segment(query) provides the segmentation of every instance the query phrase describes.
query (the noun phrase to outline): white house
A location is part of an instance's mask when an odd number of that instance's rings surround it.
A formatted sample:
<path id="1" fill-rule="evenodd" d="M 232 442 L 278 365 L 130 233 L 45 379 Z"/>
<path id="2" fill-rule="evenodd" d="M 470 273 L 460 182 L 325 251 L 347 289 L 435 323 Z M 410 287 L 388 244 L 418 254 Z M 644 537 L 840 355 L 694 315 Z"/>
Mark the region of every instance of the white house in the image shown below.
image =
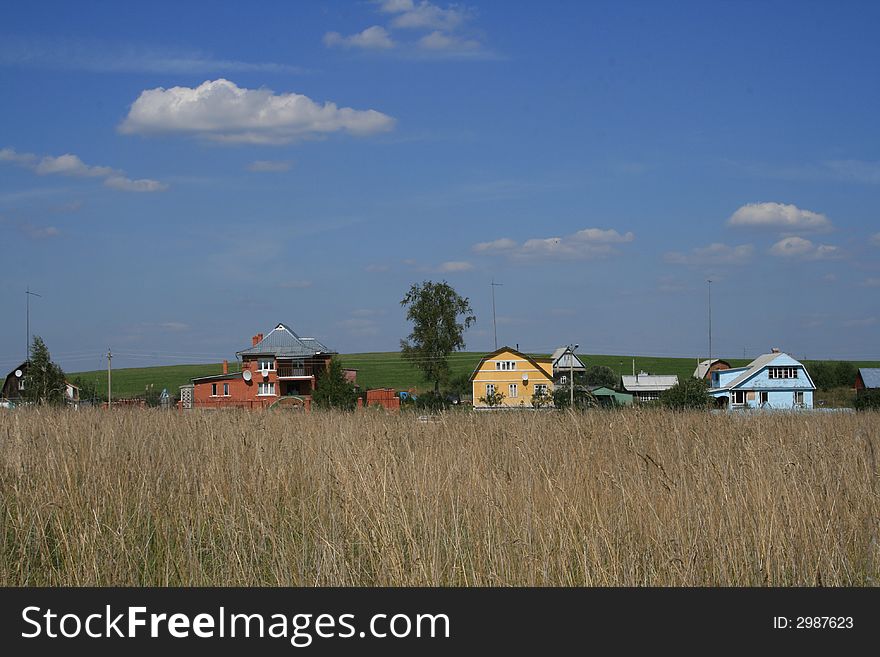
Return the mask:
<path id="1" fill-rule="evenodd" d="M 627 375 L 622 376 L 622 385 L 625 391 L 633 395 L 634 402 L 639 403 L 654 401 L 659 399 L 660 393 L 678 384 L 678 375 L 652 375 L 642 371 L 633 376 Z"/>

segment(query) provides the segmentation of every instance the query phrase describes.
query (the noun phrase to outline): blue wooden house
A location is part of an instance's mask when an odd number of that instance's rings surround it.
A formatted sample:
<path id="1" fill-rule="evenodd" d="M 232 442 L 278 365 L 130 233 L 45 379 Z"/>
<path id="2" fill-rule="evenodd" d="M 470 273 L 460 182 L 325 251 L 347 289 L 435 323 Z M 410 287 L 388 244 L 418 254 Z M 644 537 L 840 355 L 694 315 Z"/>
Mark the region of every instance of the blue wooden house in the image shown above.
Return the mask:
<path id="1" fill-rule="evenodd" d="M 788 410 L 813 408 L 813 395 L 816 388 L 803 364 L 777 349 L 773 349 L 771 353 L 761 355 L 745 367 L 712 371 L 709 394 L 716 398 L 718 406 L 732 410 L 741 409 L 765 409 Z"/>

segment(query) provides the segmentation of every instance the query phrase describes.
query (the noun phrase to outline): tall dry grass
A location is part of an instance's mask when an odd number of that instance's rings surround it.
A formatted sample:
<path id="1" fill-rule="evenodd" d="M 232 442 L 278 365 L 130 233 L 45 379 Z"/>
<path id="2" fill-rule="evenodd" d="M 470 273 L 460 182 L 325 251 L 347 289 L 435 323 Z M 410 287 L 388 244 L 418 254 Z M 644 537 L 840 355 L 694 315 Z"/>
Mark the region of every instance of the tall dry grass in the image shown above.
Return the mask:
<path id="1" fill-rule="evenodd" d="M 0 585 L 826 585 L 876 585 L 880 580 L 879 415 L 797 414 L 734 416 L 659 412 L 527 413 L 452 414 L 426 425 L 409 415 L 360 414 L 172 413 L 155 411 L 61 412 L 26 410 L 0 414 Z"/>

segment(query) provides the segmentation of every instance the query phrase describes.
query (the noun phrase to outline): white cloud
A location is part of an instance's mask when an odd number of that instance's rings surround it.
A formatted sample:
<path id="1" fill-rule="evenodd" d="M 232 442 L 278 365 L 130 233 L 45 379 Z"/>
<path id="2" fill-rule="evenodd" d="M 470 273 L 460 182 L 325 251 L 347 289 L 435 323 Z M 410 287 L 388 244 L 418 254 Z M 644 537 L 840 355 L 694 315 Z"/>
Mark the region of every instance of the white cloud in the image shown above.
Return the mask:
<path id="1" fill-rule="evenodd" d="M 880 287 L 880 278 L 872 277 L 863 281 L 862 286 L 867 287 Z"/>
<path id="2" fill-rule="evenodd" d="M 843 254 L 839 247 L 824 244 L 816 245 L 810 240 L 795 236 L 791 236 L 780 240 L 771 247 L 769 251 L 772 255 L 785 258 L 794 259 L 824 260 L 841 258 Z"/>
<path id="3" fill-rule="evenodd" d="M 177 332 L 188 330 L 191 327 L 187 324 L 182 322 L 176 321 L 167 321 L 169 322 L 160 323 L 158 326 L 163 329 L 168 331 Z"/>
<path id="4" fill-rule="evenodd" d="M 121 191 L 148 193 L 163 191 L 167 189 L 168 185 L 155 180 L 145 179 L 132 180 L 124 176 L 117 175 L 107 178 L 104 182 L 104 186 Z"/>
<path id="5" fill-rule="evenodd" d="M 748 204 L 741 207 L 728 219 L 728 225 L 738 227 L 750 227 L 769 228 L 790 231 L 827 231 L 833 227 L 831 221 L 823 214 L 801 209 L 794 205 L 769 202 Z"/>
<path id="6" fill-rule="evenodd" d="M 371 273 L 377 273 L 386 272 L 390 270 L 390 266 L 385 264 L 370 264 L 365 267 L 365 271 Z"/>
<path id="7" fill-rule="evenodd" d="M 352 335 L 357 336 L 365 336 L 363 337 L 375 336 L 379 334 L 379 329 L 376 321 L 368 318 L 349 318 L 339 322 L 339 326 Z"/>
<path id="8" fill-rule="evenodd" d="M 256 160 L 248 164 L 246 168 L 252 172 L 281 172 L 288 171 L 291 167 L 291 161 Z"/>
<path id="9" fill-rule="evenodd" d="M 880 162 L 871 162 L 856 160 L 836 160 L 823 163 L 840 179 L 856 182 L 870 184 L 880 184 Z"/>
<path id="10" fill-rule="evenodd" d="M 324 35 L 323 40 L 325 46 L 330 47 L 357 48 L 372 50 L 386 50 L 394 47 L 394 43 L 386 29 L 381 26 L 375 25 L 365 29 L 359 33 L 348 36 L 344 36 L 337 32 L 329 32 Z"/>
<path id="11" fill-rule="evenodd" d="M 452 5 L 445 9 L 426 0 L 417 3 L 410 0 L 387 0 L 381 4 L 381 11 L 385 13 L 396 14 L 391 23 L 394 28 L 413 29 L 454 30 L 471 17 L 471 12 L 464 7 Z"/>
<path id="12" fill-rule="evenodd" d="M 104 178 L 104 185 L 115 190 L 134 192 L 155 192 L 167 190 L 168 185 L 155 180 L 147 179 L 133 180 L 125 176 L 123 171 L 109 167 L 87 165 L 77 156 L 69 153 L 58 156 L 45 156 L 41 158 L 33 153 L 20 153 L 10 148 L 5 148 L 0 151 L 0 161 L 12 162 L 30 170 L 41 176 L 50 175 L 60 175 L 70 177 L 87 177 Z"/>
<path id="13" fill-rule="evenodd" d="M 880 232 L 879 232 L 877 233 L 876 233 L 870 237 L 870 243 L 875 246 L 880 246 Z"/>
<path id="14" fill-rule="evenodd" d="M 754 247 L 750 244 L 731 246 L 721 243 L 712 243 L 706 246 L 694 248 L 690 253 L 672 252 L 664 254 L 664 260 L 671 264 L 694 265 L 733 265 L 744 264 L 750 261 L 754 253 Z"/>
<path id="15" fill-rule="evenodd" d="M 447 261 L 438 266 L 436 270 L 440 273 L 445 273 L 467 271 L 473 269 L 473 264 L 465 261 Z"/>
<path id="16" fill-rule="evenodd" d="M 509 238 L 501 238 L 493 241 L 477 243 L 471 248 L 476 253 L 499 254 L 521 259 L 558 258 L 563 259 L 589 259 L 613 254 L 617 251 L 610 245 L 631 242 L 636 238 L 633 232 L 622 234 L 613 229 L 588 228 L 566 237 L 535 238 L 527 240 L 521 245 Z"/>
<path id="17" fill-rule="evenodd" d="M 377 111 L 342 108 L 331 102 L 319 104 L 304 95 L 292 93 L 276 94 L 268 89 L 247 89 L 225 79 L 204 82 L 196 88 L 184 87 L 145 89 L 132 105 L 128 115 L 118 129 L 125 134 L 154 134 L 171 133 L 195 135 L 219 141 L 241 143 L 279 144 L 340 131 L 360 136 L 391 130 L 396 122 L 393 118 Z"/>
<path id="18" fill-rule="evenodd" d="M 418 39 L 418 46 L 422 49 L 435 52 L 442 51 L 464 52 L 478 50 L 481 46 L 480 41 L 459 37 L 436 30 Z"/>
<path id="19" fill-rule="evenodd" d="M 862 328 L 872 326 L 878 323 L 878 319 L 875 317 L 866 317 L 868 318 L 863 318 L 847 320 L 842 322 L 842 326 L 846 328 Z"/>
<path id="20" fill-rule="evenodd" d="M 39 240 L 53 238 L 58 236 L 60 232 L 55 226 L 35 227 L 29 224 L 25 224 L 20 227 L 26 234 L 30 238 Z"/>

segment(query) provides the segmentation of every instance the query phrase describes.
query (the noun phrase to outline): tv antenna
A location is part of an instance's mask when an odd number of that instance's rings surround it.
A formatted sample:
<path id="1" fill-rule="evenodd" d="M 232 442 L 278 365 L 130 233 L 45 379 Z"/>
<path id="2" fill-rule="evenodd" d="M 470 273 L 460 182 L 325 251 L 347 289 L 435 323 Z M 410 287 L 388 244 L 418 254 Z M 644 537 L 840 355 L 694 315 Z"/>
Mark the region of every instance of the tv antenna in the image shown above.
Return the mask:
<path id="1" fill-rule="evenodd" d="M 494 349 L 497 350 L 498 349 L 497 340 L 497 327 L 496 323 L 495 300 L 495 287 L 504 285 L 503 284 L 494 282 L 494 277 L 490 283 L 492 291 L 492 299 L 493 321 L 494 345 Z"/>
<path id="2" fill-rule="evenodd" d="M 29 363 L 31 352 L 31 342 L 29 324 L 29 304 L 31 296 L 40 297 L 41 299 L 41 295 L 31 291 L 30 292 L 29 285 L 26 289 L 26 324 L 27 342 L 26 359 Z"/>

